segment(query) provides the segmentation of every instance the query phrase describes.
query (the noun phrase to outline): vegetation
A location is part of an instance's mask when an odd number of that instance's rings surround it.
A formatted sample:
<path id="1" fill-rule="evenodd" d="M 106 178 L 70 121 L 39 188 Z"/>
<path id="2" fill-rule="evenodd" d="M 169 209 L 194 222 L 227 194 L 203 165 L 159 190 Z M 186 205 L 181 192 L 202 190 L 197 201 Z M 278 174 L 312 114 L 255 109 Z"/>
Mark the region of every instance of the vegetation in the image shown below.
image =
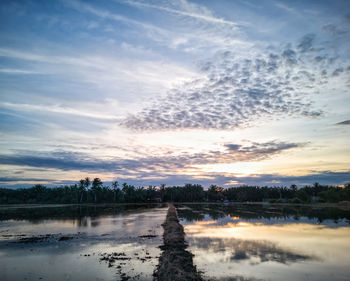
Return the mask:
<path id="1" fill-rule="evenodd" d="M 80 180 L 78 184 L 62 186 L 63 187 L 48 188 L 39 184 L 29 188 L 12 189 L 0 188 L 0 204 L 18 204 L 27 203 L 31 204 L 42 203 L 65 203 L 69 204 L 80 203 L 138 203 L 161 202 L 219 202 L 223 201 L 248 202 L 260 202 L 262 201 L 276 203 L 288 202 L 291 203 L 308 203 L 315 202 L 334 203 L 344 201 L 350 201 L 350 184 L 347 184 L 343 187 L 323 185 L 316 183 L 311 186 L 306 186 L 299 188 L 294 185 L 287 187 L 271 187 L 245 186 L 226 188 L 226 189 L 212 184 L 206 191 L 201 185 L 195 184 L 187 184 L 184 186 L 179 186 L 167 187 L 163 185 L 159 187 L 150 186 L 147 188 L 141 187 L 137 187 L 123 183 L 121 187 L 117 181 L 113 182 L 111 187 L 104 185 L 102 181 L 98 178 L 91 180 L 87 178 Z"/>

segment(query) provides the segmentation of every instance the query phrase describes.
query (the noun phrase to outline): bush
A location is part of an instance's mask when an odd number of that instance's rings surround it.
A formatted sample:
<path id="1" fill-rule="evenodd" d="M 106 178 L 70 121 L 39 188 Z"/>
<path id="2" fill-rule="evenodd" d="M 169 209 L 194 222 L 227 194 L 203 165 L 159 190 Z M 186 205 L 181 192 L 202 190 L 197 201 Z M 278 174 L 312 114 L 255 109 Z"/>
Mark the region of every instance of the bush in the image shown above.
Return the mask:
<path id="1" fill-rule="evenodd" d="M 346 206 L 350 205 L 350 201 L 340 201 L 339 204 L 340 205 Z"/>
<path id="2" fill-rule="evenodd" d="M 297 204 L 304 203 L 302 200 L 296 197 L 292 199 L 291 198 L 290 203 Z"/>

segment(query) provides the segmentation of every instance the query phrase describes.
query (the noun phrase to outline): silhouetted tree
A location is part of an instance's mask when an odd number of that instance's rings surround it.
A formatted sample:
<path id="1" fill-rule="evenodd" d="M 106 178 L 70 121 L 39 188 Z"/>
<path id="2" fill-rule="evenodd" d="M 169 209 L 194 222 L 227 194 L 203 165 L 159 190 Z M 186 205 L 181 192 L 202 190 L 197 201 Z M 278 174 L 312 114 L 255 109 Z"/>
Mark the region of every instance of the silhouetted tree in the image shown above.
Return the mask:
<path id="1" fill-rule="evenodd" d="M 116 202 L 117 194 L 118 190 L 119 192 L 118 186 L 119 188 L 119 184 L 118 181 L 113 181 L 115 182 L 112 182 L 113 191 L 114 195 L 114 199 L 113 202 Z"/>
<path id="2" fill-rule="evenodd" d="M 215 202 L 219 200 L 226 199 L 241 202 L 249 201 L 254 202 L 258 202 L 267 199 L 273 202 L 278 202 L 287 201 L 293 203 L 311 202 L 312 195 L 319 199 L 319 202 L 328 202 L 333 203 L 341 201 L 350 201 L 350 183 L 343 186 L 330 186 L 317 183 L 311 186 L 306 186 L 299 188 L 292 184 L 290 188 L 285 187 L 251 186 L 242 186 L 227 188 L 225 189 L 216 185 L 212 185 L 205 191 L 201 185 L 195 184 L 187 184 L 184 186 L 176 186 L 168 187 L 161 185 L 159 189 L 150 186 L 146 189 L 142 187 L 135 188 L 134 186 L 123 182 L 121 190 L 117 181 L 112 183 L 112 189 L 107 186 L 103 186 L 101 179 L 97 178 L 93 179 L 90 191 L 91 180 L 87 177 L 84 179 L 80 180 L 78 184 L 53 188 L 48 188 L 39 184 L 29 188 L 12 189 L 0 188 L 0 204 L 43 203 L 81 203 L 102 202 L 106 203 L 119 202 L 155 202 L 161 197 L 163 201 L 182 202 L 201 202 L 206 200 Z"/>
<path id="3" fill-rule="evenodd" d="M 91 189 L 93 193 L 94 197 L 94 202 L 97 203 L 97 194 L 101 189 L 103 184 L 100 178 L 94 178 L 93 182 L 92 183 L 92 187 Z"/>

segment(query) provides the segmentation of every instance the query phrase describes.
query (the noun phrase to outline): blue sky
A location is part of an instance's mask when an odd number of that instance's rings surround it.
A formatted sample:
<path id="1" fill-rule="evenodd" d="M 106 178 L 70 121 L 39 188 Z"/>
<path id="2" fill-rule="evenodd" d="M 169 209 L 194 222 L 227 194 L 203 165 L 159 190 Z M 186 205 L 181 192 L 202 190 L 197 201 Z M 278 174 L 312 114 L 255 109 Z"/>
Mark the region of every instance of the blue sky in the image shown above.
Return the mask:
<path id="1" fill-rule="evenodd" d="M 85 176 L 100 177 L 107 182 L 117 179 L 138 185 L 180 184 L 195 182 L 207 186 L 213 183 L 228 186 L 247 184 L 271 185 L 310 184 L 316 181 L 327 184 L 343 184 L 350 181 L 350 74 L 350 5 L 348 1 L 83 1 L 57 0 L 53 1 L 1 1 L 0 9 L 0 185 L 17 187 L 41 183 L 52 185 L 74 182 Z"/>

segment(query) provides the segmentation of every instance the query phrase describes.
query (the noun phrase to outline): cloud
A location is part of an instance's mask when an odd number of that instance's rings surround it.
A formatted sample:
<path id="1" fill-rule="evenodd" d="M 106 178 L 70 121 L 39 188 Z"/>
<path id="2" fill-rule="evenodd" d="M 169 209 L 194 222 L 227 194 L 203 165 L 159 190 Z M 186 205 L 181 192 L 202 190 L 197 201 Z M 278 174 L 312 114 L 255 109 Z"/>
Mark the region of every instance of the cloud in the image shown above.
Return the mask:
<path id="1" fill-rule="evenodd" d="M 350 13 L 346 13 L 348 14 L 344 15 L 344 20 L 345 22 L 350 23 Z"/>
<path id="2" fill-rule="evenodd" d="M 260 185 L 288 186 L 292 184 L 295 184 L 299 186 L 310 185 L 316 182 L 323 184 L 332 185 L 339 185 L 343 184 L 350 183 L 350 170 L 342 172 L 325 171 L 311 172 L 309 174 L 301 176 L 287 176 L 272 174 L 267 174 L 253 175 L 245 177 L 234 178 L 232 179 L 238 182 L 235 185 L 247 184 L 248 185 Z"/>
<path id="3" fill-rule="evenodd" d="M 109 11 L 104 9 L 100 9 L 93 6 L 80 1 L 73 0 L 67 1 L 63 0 L 63 1 L 67 6 L 75 9 L 80 12 L 86 12 L 92 14 L 101 18 L 108 19 L 116 21 L 146 29 L 161 33 L 163 32 L 163 29 L 151 24 L 148 24 L 141 21 L 135 20 L 129 17 L 124 16 L 116 13 L 113 13 Z"/>
<path id="4" fill-rule="evenodd" d="M 198 5 L 184 0 L 177 3 L 175 2 L 171 4 L 178 4 L 182 9 L 174 9 L 174 8 L 151 4 L 143 2 L 129 0 L 125 2 L 136 7 L 143 7 L 155 9 L 182 16 L 184 16 L 211 23 L 218 24 L 222 24 L 226 25 L 235 26 L 239 25 L 239 23 L 231 21 L 216 17 L 214 17 L 212 13 L 207 9 L 203 6 Z"/>
<path id="5" fill-rule="evenodd" d="M 142 175 L 138 175 L 131 177 L 127 174 L 123 175 L 115 175 L 115 177 L 120 182 L 125 182 L 138 186 L 145 186 L 154 185 L 159 186 L 164 183 L 168 186 L 181 186 L 187 183 L 198 184 L 208 187 L 212 184 L 214 184 L 225 187 L 229 187 L 246 185 L 261 186 L 288 186 L 295 184 L 300 187 L 307 185 L 311 185 L 316 182 L 327 185 L 341 185 L 350 183 L 350 170 L 342 172 L 322 171 L 302 176 L 282 176 L 278 174 L 259 174 L 247 176 L 246 177 L 216 173 L 210 173 L 203 175 L 193 176 L 195 175 L 181 174 L 177 175 L 173 174 L 167 174 L 161 175 L 155 174 L 151 176 Z M 50 186 L 54 186 L 66 184 L 73 184 L 77 182 L 73 180 L 52 180 L 42 181 L 35 178 L 29 178 L 30 182 L 25 183 L 23 179 L 18 177 L 5 177 L 6 181 L 1 182 L 1 187 L 14 187 L 12 188 L 28 187 L 32 186 L 34 181 L 38 183 L 42 182 Z M 105 180 L 105 184 L 109 184 L 111 183 Z"/>
<path id="6" fill-rule="evenodd" d="M 194 177 L 202 172 L 195 166 L 200 165 L 224 163 L 230 163 L 242 161 L 255 161 L 269 158 L 274 155 L 293 148 L 303 147 L 303 144 L 274 141 L 264 143 L 260 143 L 254 142 L 246 146 L 234 144 L 224 144 L 220 150 L 215 150 L 198 153 L 174 153 L 170 151 L 167 155 L 151 155 L 135 158 L 123 158 L 117 157 L 105 159 L 99 159 L 88 154 L 79 152 L 62 151 L 46 152 L 18 151 L 13 154 L 6 154 L 0 155 L 0 164 L 5 165 L 25 166 L 33 168 L 39 168 L 54 169 L 64 171 L 82 171 L 92 173 L 112 173 L 127 177 L 137 178 L 138 179 L 164 177 L 184 173 L 192 173 Z"/>
<path id="7" fill-rule="evenodd" d="M 41 74 L 40 72 L 30 70 L 7 68 L 1 68 L 0 71 L 0 73 L 8 74 L 13 75 L 22 75 Z"/>
<path id="8" fill-rule="evenodd" d="M 346 34 L 344 33 L 347 33 L 347 31 L 338 27 L 337 25 L 333 24 L 328 24 L 323 26 L 323 30 L 329 33 L 334 36 Z"/>
<path id="9" fill-rule="evenodd" d="M 138 35 L 133 40 L 138 40 L 144 38 L 154 42 L 149 46 L 154 49 L 154 44 L 171 49 L 179 49 L 184 52 L 189 53 L 195 53 L 204 52 L 206 55 L 214 50 L 221 49 L 224 47 L 233 49 L 239 46 L 247 46 L 252 44 L 238 36 L 238 25 L 247 25 L 247 23 L 238 23 L 215 17 L 210 10 L 203 6 L 185 1 L 180 1 L 164 4 L 168 6 L 156 5 L 144 2 L 128 1 L 122 1 L 123 4 L 128 4 L 140 8 L 150 8 L 165 12 L 169 15 L 182 16 L 195 20 L 190 22 L 184 21 L 176 21 L 176 25 L 172 25 L 167 22 L 162 26 L 124 16 L 111 10 L 102 9 L 76 0 L 64 1 L 67 7 L 74 8 L 77 12 L 90 14 L 105 20 L 110 20 L 122 23 L 129 32 L 130 42 L 134 33 Z M 143 43 L 147 45 L 148 41 Z M 147 15 L 150 12 L 146 11 Z"/>
<path id="10" fill-rule="evenodd" d="M 50 182 L 53 180 L 49 179 L 45 179 L 29 178 L 23 178 L 17 177 L 19 178 L 11 177 L 0 177 L 0 183 L 2 183 L 7 182 L 5 183 L 12 182 L 17 182 L 22 181 L 29 182 L 27 181 L 44 182 Z"/>
<path id="11" fill-rule="evenodd" d="M 97 112 L 96 113 L 92 112 L 90 111 L 92 110 L 87 111 L 71 108 L 59 105 L 47 106 L 49 105 L 40 105 L 13 103 L 4 102 L 0 102 L 0 107 L 2 107 L 10 109 L 14 109 L 18 111 L 27 111 L 31 112 L 31 111 L 35 112 L 40 111 L 56 113 L 63 114 L 74 115 L 91 118 L 105 120 L 103 119 L 110 120 L 119 120 L 118 116 L 110 115 L 105 114 Z"/>
<path id="12" fill-rule="evenodd" d="M 292 7 L 291 7 L 279 2 L 277 2 L 276 1 L 275 6 L 283 10 L 289 12 L 287 13 L 297 14 L 298 16 L 298 12 Z"/>
<path id="13" fill-rule="evenodd" d="M 286 150 L 303 146 L 303 144 L 297 143 L 290 143 L 284 142 L 270 141 L 272 142 L 261 143 L 253 142 L 252 145 L 248 146 L 244 146 L 235 144 L 225 144 L 225 148 L 226 146 L 230 152 L 231 151 L 246 153 L 257 155 L 269 155 L 277 153 Z"/>
<path id="14" fill-rule="evenodd" d="M 217 129 L 226 130 L 251 126 L 255 122 L 261 119 L 272 119 L 288 117 L 302 117 L 317 118 L 324 114 L 323 109 L 314 107 L 317 93 L 322 92 L 326 85 L 330 85 L 331 81 L 336 77 L 342 78 L 337 83 L 337 88 L 346 87 L 346 79 L 348 75 L 344 72 L 343 61 L 330 55 L 321 47 L 315 45 L 315 34 L 305 34 L 294 48 L 292 43 L 277 51 L 266 50 L 266 52 L 257 51 L 248 57 L 239 56 L 228 51 L 222 52 L 210 61 L 201 64 L 203 78 L 194 80 L 169 91 L 167 95 L 157 98 L 141 111 L 135 114 L 130 114 L 120 125 L 137 131 L 168 130 L 183 128 Z"/>
<path id="15" fill-rule="evenodd" d="M 235 144 L 225 144 L 225 148 L 226 146 L 228 150 L 234 151 L 238 151 L 241 147 L 241 145 Z"/>
<path id="16" fill-rule="evenodd" d="M 335 124 L 338 125 L 350 125 L 350 120 L 346 120 L 338 123 Z"/>
<path id="17" fill-rule="evenodd" d="M 308 260 L 317 260 L 317 258 L 315 257 L 304 255 L 300 253 L 279 247 L 278 245 L 272 242 L 264 240 L 247 240 L 234 238 L 230 238 L 200 237 L 196 237 L 194 238 L 190 238 L 191 247 L 208 250 L 209 249 L 215 252 L 219 252 L 223 249 L 231 249 L 232 253 L 230 259 L 237 263 L 243 260 L 254 260 L 255 264 L 266 262 L 276 262 L 286 264 L 290 264 L 296 262 L 300 262 Z"/>
<path id="18" fill-rule="evenodd" d="M 307 34 L 305 35 L 304 35 L 300 41 L 300 42 L 297 47 L 302 52 L 310 51 L 310 50 L 313 45 L 316 35 L 314 34 Z"/>

